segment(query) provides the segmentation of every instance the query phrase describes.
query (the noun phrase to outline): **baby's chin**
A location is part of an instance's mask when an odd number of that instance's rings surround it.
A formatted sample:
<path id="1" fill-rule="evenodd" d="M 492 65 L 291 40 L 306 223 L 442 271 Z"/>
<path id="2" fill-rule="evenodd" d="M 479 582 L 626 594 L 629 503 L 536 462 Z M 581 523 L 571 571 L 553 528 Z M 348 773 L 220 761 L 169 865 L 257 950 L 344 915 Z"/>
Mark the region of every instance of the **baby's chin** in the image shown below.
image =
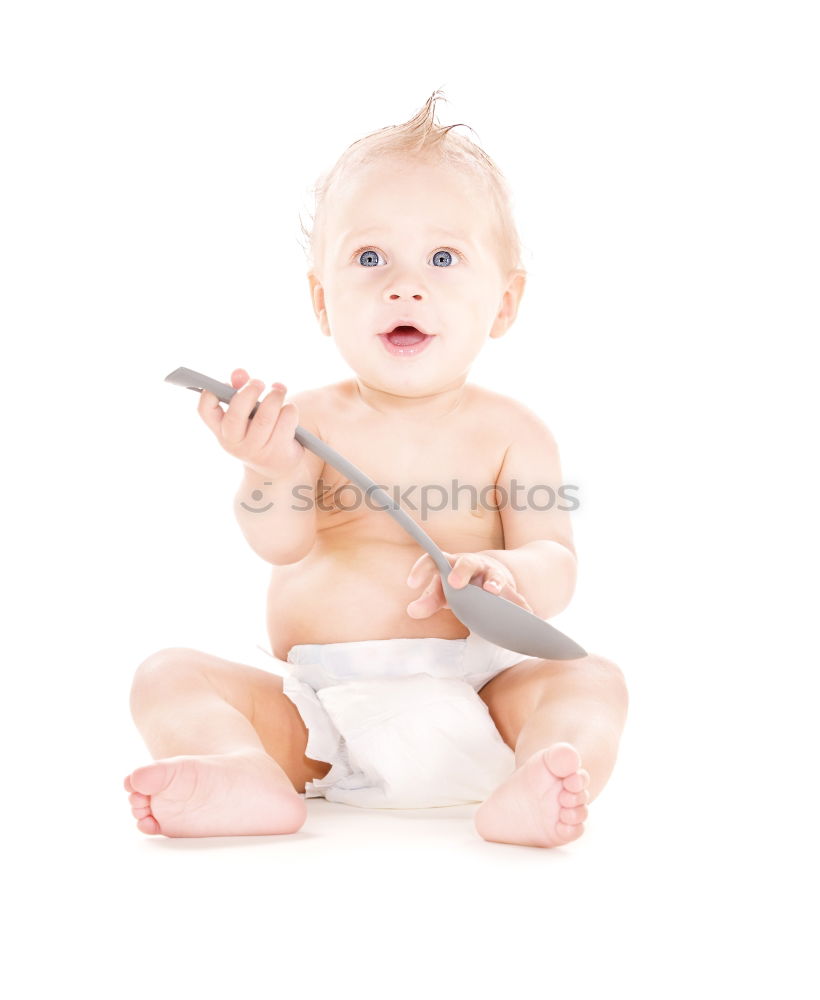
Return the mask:
<path id="1" fill-rule="evenodd" d="M 430 365 L 419 363 L 391 363 L 384 365 L 369 367 L 366 371 L 363 365 L 360 376 L 376 388 L 381 388 L 385 391 L 402 391 L 409 395 L 419 396 L 451 388 L 458 383 L 460 373 L 456 371 L 450 372 L 442 366 L 434 363 Z"/>
<path id="2" fill-rule="evenodd" d="M 407 396 L 423 396 L 440 391 L 451 385 L 456 377 L 455 372 L 449 378 L 447 372 L 434 365 L 430 366 L 414 363 L 396 363 L 394 359 L 387 359 L 387 363 L 349 366 L 360 381 L 376 390 Z"/>
<path id="3" fill-rule="evenodd" d="M 460 406 L 466 380 L 463 371 L 448 379 L 443 379 L 444 373 L 438 372 L 432 379 L 429 373 L 420 373 L 410 376 L 392 378 L 359 376 L 359 393 L 365 402 L 385 413 L 399 413 L 406 417 L 422 419 L 445 417 Z"/>
<path id="4" fill-rule="evenodd" d="M 431 378 L 428 374 L 424 376 L 418 375 L 400 375 L 393 378 L 387 377 L 370 377 L 365 373 L 361 374 L 356 373 L 360 381 L 372 389 L 384 393 L 409 399 L 429 397 L 445 390 L 440 380 Z"/>

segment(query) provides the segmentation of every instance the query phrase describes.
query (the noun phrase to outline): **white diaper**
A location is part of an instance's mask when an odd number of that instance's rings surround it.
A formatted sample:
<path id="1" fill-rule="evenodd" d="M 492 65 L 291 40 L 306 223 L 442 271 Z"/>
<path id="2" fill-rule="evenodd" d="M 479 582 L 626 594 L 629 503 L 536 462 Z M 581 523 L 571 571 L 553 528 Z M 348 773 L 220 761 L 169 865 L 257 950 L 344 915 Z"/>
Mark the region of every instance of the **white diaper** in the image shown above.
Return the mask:
<path id="1" fill-rule="evenodd" d="M 306 757 L 333 765 L 325 777 L 307 783 L 304 795 L 367 808 L 419 808 L 481 802 L 514 771 L 514 753 L 501 738 L 478 691 L 499 672 L 528 657 L 496 646 L 473 632 L 464 639 L 404 638 L 321 644 L 296 645 L 288 652 L 289 675 L 283 678 L 283 690 L 298 710 L 308 730 Z"/>

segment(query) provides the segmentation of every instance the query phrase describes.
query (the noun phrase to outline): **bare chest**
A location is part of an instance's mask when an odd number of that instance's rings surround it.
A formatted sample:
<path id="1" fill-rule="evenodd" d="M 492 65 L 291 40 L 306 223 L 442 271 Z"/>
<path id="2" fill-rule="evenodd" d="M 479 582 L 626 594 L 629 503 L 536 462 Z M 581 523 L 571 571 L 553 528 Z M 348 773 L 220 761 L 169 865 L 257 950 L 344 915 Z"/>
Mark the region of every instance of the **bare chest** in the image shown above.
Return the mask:
<path id="1" fill-rule="evenodd" d="M 507 445 L 501 428 L 489 418 L 476 422 L 475 407 L 468 406 L 466 412 L 430 422 L 391 420 L 356 413 L 321 425 L 324 439 L 365 473 L 427 531 L 444 548 L 503 547 L 503 534 L 496 502 L 495 485 Z M 406 542 L 407 536 L 383 509 L 383 497 L 356 484 L 326 463 L 316 488 L 317 528 L 328 539 L 362 534 L 373 540 Z"/>

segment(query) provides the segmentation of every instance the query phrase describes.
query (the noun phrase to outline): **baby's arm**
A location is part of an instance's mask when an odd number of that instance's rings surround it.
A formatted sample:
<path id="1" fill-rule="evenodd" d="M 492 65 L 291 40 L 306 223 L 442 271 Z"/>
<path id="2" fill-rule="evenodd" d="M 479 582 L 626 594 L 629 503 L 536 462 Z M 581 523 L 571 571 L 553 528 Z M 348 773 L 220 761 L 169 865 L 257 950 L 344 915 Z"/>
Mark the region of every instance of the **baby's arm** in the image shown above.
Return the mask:
<path id="1" fill-rule="evenodd" d="M 315 485 L 323 465 L 321 460 L 295 440 L 294 433 L 299 423 L 299 413 L 293 401 L 283 406 L 285 388 L 273 386 L 251 419 L 250 414 L 264 386 L 256 380 L 248 380 L 247 373 L 239 369 L 232 374 L 232 385 L 238 389 L 224 413 L 213 393 L 203 391 L 198 411 L 224 449 L 243 463 L 244 478 L 234 500 L 234 511 L 243 534 L 254 551 L 269 563 L 280 565 L 295 562 L 305 557 L 313 547 L 316 535 Z"/>
<path id="2" fill-rule="evenodd" d="M 497 478 L 497 502 L 502 523 L 505 548 L 449 555 L 454 568 L 447 581 L 457 588 L 472 582 L 526 607 L 539 617 L 549 620 L 568 605 L 575 587 L 576 559 L 568 513 L 568 502 L 557 493 L 562 482 L 558 448 L 549 430 L 535 414 L 523 405 L 510 401 L 508 418 L 513 434 Z M 447 605 L 438 571 L 428 557 L 421 557 L 411 572 L 409 585 L 428 584 L 413 606 L 411 617 L 428 617 Z"/>
<path id="3" fill-rule="evenodd" d="M 537 415 L 521 403 L 509 401 L 509 419 L 513 434 L 495 484 L 501 492 L 497 495 L 504 536 L 504 549 L 485 551 L 509 568 L 522 594 L 527 598 L 537 616 L 548 619 L 562 611 L 570 602 L 576 583 L 576 559 L 568 510 L 569 502 L 558 494 L 562 481 L 559 451 L 553 435 Z"/>
<path id="4" fill-rule="evenodd" d="M 257 555 L 273 565 L 285 565 L 301 560 L 311 551 L 316 537 L 315 493 L 315 481 L 307 465 L 298 468 L 293 475 L 273 478 L 261 475 L 246 467 L 243 480 L 234 498 L 234 513 L 245 539 Z"/>

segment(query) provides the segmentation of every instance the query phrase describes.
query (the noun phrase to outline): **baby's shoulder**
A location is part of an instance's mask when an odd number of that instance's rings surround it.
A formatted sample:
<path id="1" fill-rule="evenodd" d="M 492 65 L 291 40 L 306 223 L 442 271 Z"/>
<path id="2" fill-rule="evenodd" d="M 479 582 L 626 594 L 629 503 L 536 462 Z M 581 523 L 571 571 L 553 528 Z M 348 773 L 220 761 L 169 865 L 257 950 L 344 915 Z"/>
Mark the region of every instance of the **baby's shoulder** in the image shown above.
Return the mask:
<path id="1" fill-rule="evenodd" d="M 360 416 L 356 398 L 355 385 L 351 380 L 347 380 L 315 387 L 307 388 L 288 396 L 286 401 L 294 403 L 299 415 L 299 424 L 321 440 L 334 447 L 345 448 L 345 434 L 357 423 L 357 416 Z"/>
<path id="2" fill-rule="evenodd" d="M 497 421 L 501 421 L 512 430 L 524 427 L 537 427 L 543 430 L 548 431 L 543 419 L 529 406 L 517 399 L 478 385 L 469 386 L 474 392 L 472 400 L 472 404 Z"/>
<path id="3" fill-rule="evenodd" d="M 300 416 L 304 414 L 305 420 L 309 423 L 314 433 L 318 433 L 318 429 L 325 421 L 329 415 L 335 414 L 338 420 L 343 411 L 344 404 L 348 401 L 350 393 L 346 389 L 346 383 L 339 382 L 326 385 L 303 389 L 287 396 L 286 401 L 294 403 L 299 412 Z"/>

